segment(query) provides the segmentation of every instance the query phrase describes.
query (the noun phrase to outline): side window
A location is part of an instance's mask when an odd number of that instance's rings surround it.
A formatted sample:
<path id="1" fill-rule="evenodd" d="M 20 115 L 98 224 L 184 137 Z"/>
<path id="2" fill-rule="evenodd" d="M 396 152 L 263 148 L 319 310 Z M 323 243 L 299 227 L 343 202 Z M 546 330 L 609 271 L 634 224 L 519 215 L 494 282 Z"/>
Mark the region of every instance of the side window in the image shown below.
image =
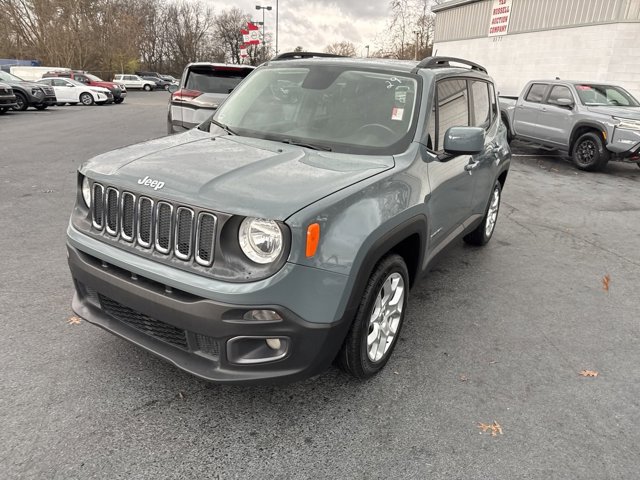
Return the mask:
<path id="1" fill-rule="evenodd" d="M 53 84 L 54 86 L 65 87 L 67 86 L 67 82 L 61 79 L 53 79 Z"/>
<path id="2" fill-rule="evenodd" d="M 472 81 L 471 86 L 473 105 L 472 126 L 486 128 L 490 127 L 491 121 L 491 115 L 489 94 L 488 83 L 480 81 Z"/>
<path id="3" fill-rule="evenodd" d="M 437 86 L 438 111 L 437 142 L 433 149 L 440 150 L 443 148 L 446 131 L 450 128 L 456 126 L 469 126 L 469 99 L 466 80 L 458 79 L 440 81 Z"/>
<path id="4" fill-rule="evenodd" d="M 540 103 L 542 102 L 547 86 L 546 84 L 533 84 L 530 88 L 525 98 L 525 100 L 529 102 Z"/>
<path id="5" fill-rule="evenodd" d="M 548 98 L 547 103 L 554 105 L 558 105 L 558 99 L 568 99 L 574 101 L 573 96 L 568 87 L 557 85 L 552 88 Z"/>
<path id="6" fill-rule="evenodd" d="M 77 75 L 75 79 L 80 82 L 87 84 L 89 83 L 87 77 L 81 75 Z"/>

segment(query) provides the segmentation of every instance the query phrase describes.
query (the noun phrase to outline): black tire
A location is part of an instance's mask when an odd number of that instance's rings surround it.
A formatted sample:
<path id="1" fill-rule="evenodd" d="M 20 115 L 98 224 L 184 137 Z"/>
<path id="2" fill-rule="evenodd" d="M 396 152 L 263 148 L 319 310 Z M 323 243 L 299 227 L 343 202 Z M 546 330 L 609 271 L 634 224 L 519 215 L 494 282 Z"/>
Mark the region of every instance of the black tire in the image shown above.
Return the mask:
<path id="1" fill-rule="evenodd" d="M 640 169 L 640 162 L 639 162 L 637 163 L 636 164 Z"/>
<path id="2" fill-rule="evenodd" d="M 489 242 L 495 230 L 495 226 L 497 221 L 501 199 L 501 185 L 499 181 L 496 180 L 485 211 L 485 214 L 480 224 L 471 232 L 463 237 L 463 240 L 470 245 L 483 246 Z M 488 225 L 489 221 L 491 223 L 490 228 Z"/>
<path id="3" fill-rule="evenodd" d="M 407 267 L 402 257 L 396 254 L 390 254 L 382 259 L 376 266 L 369 279 L 355 317 L 342 347 L 336 360 L 339 367 L 347 373 L 359 379 L 365 379 L 374 375 L 382 369 L 389 359 L 398 340 L 405 315 L 409 289 L 409 279 Z M 375 332 L 371 321 L 378 298 L 383 298 L 383 287 L 388 280 L 401 277 L 403 284 L 403 296 L 401 300 L 399 319 L 395 328 L 395 333 L 390 342 L 383 352 L 381 357 L 375 361 L 371 359 L 367 347 L 367 340 L 369 335 Z"/>
<path id="4" fill-rule="evenodd" d="M 603 140 L 599 133 L 593 132 L 587 132 L 578 138 L 574 145 L 572 155 L 573 163 L 578 169 L 586 171 L 598 171 L 604 169 L 610 158 L 610 152 L 605 148 Z"/>
<path id="5" fill-rule="evenodd" d="M 19 111 L 26 111 L 29 105 L 28 102 L 26 98 L 23 94 L 19 92 L 15 92 L 17 106 L 13 107 L 14 110 Z"/>
<path id="6" fill-rule="evenodd" d="M 43 111 L 47 109 L 48 107 L 48 105 L 36 105 L 33 107 L 40 111 Z"/>
<path id="7" fill-rule="evenodd" d="M 4 115 L 8 109 L 6 108 L 0 108 L 0 115 Z"/>
<path id="8" fill-rule="evenodd" d="M 119 104 L 123 102 L 124 100 L 124 98 L 116 98 L 118 99 L 114 99 L 114 104 Z"/>
<path id="9" fill-rule="evenodd" d="M 90 93 L 84 92 L 82 93 L 81 93 L 79 97 L 80 103 L 81 103 L 85 106 L 89 106 L 94 104 L 95 102 L 94 98 Z"/>
<path id="10" fill-rule="evenodd" d="M 169 84 L 168 84 L 163 87 L 165 91 L 168 91 L 169 89 Z"/>
<path id="11" fill-rule="evenodd" d="M 68 105 L 73 106 L 77 105 L 79 103 L 77 102 L 69 102 Z"/>
<path id="12" fill-rule="evenodd" d="M 145 91 L 149 91 L 151 90 L 151 86 L 149 84 L 145 84 L 143 87 L 143 88 Z"/>

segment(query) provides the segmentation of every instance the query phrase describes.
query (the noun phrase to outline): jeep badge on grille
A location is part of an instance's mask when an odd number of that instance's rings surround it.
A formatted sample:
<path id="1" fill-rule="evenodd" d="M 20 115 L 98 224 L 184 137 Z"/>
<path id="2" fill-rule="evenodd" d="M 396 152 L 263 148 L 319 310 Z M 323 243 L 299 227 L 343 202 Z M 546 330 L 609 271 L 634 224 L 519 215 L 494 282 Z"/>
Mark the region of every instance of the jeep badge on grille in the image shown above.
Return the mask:
<path id="1" fill-rule="evenodd" d="M 147 186 L 154 189 L 154 190 L 158 190 L 164 187 L 165 183 L 157 180 L 153 180 L 148 177 L 150 176 L 145 176 L 144 178 L 138 179 L 137 183 L 144 186 Z"/>

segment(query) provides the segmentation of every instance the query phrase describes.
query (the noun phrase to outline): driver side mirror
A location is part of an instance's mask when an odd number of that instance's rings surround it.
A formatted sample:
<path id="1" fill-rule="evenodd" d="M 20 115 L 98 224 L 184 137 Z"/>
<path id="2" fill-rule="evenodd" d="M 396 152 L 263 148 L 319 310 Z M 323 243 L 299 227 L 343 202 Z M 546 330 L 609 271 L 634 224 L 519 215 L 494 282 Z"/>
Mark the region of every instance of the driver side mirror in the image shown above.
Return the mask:
<path id="1" fill-rule="evenodd" d="M 558 98 L 552 103 L 558 106 L 564 108 L 573 109 L 574 105 L 575 105 L 572 99 L 568 98 Z"/>
<path id="2" fill-rule="evenodd" d="M 480 153 L 484 149 L 485 139 L 485 129 L 478 127 L 451 127 L 446 132 L 444 140 L 444 150 L 446 154 L 453 155 L 472 155 Z"/>

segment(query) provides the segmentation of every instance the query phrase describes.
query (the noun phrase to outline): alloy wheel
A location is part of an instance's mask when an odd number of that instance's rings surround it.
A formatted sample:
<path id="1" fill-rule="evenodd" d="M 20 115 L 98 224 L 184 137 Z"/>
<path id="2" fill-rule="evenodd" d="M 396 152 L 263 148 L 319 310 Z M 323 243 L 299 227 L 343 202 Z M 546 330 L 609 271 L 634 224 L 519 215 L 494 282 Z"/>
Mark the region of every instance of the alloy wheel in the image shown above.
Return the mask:
<path id="1" fill-rule="evenodd" d="M 500 199 L 500 191 L 498 187 L 496 187 L 493 192 L 491 202 L 487 214 L 485 228 L 485 234 L 488 238 L 491 236 L 495 226 L 498 214 Z"/>
<path id="2" fill-rule="evenodd" d="M 371 315 L 369 320 L 367 340 L 367 354 L 369 359 L 373 362 L 377 362 L 381 361 L 389 350 L 397 333 L 402 316 L 402 311 L 404 303 L 405 291 L 405 285 L 401 273 L 393 272 L 386 278 L 377 294 Z"/>

